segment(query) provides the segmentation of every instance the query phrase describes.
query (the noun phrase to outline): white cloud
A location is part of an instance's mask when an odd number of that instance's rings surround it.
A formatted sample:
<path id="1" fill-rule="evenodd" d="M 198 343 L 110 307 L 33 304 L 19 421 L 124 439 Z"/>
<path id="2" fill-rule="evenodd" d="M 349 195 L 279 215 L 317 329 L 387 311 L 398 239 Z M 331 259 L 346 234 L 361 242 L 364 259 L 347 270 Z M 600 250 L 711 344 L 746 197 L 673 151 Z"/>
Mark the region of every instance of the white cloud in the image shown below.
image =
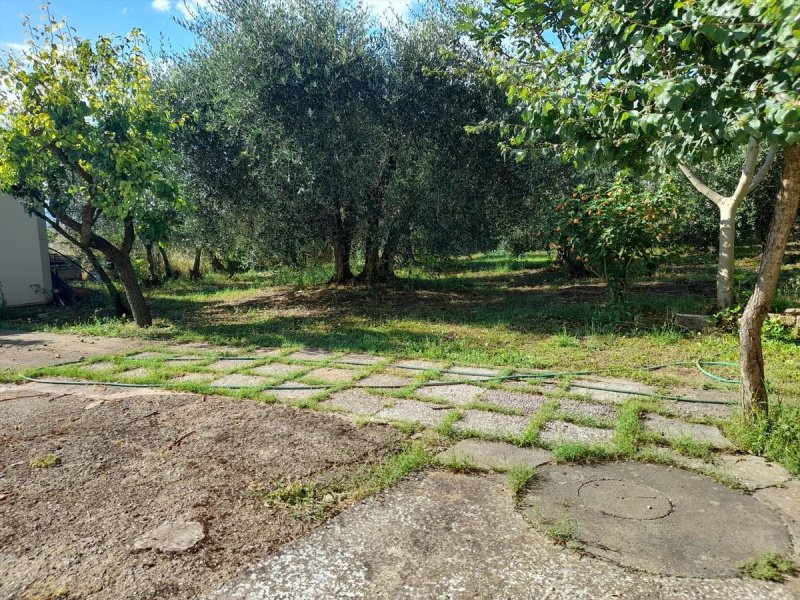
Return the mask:
<path id="1" fill-rule="evenodd" d="M 210 10 L 211 8 L 209 0 L 180 0 L 176 5 L 185 20 L 192 20 L 197 17 L 198 13 L 204 10 Z"/>
<path id="2" fill-rule="evenodd" d="M 169 12 L 171 9 L 171 0 L 152 0 L 151 6 L 155 10 L 159 12 Z"/>
<path id="3" fill-rule="evenodd" d="M 362 0 L 365 7 L 377 17 L 381 21 L 385 23 L 392 20 L 395 15 L 402 18 L 406 16 L 412 2 L 412 0 Z"/>
<path id="4" fill-rule="evenodd" d="M 23 50 L 27 47 L 25 43 L 5 42 L 0 42 L 0 47 L 15 52 L 19 52 Z"/>

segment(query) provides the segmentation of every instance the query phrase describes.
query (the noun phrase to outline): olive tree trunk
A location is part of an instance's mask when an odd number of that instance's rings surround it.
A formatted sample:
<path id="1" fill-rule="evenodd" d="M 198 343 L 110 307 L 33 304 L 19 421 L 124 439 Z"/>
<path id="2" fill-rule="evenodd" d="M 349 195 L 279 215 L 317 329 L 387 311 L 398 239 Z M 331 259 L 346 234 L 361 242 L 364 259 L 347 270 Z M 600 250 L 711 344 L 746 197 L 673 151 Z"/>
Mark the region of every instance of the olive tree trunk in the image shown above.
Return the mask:
<path id="1" fill-rule="evenodd" d="M 165 274 L 165 278 L 169 279 L 173 278 L 175 274 L 172 268 L 166 252 L 164 248 L 159 245 L 158 249 L 164 266 Z"/>
<path id="2" fill-rule="evenodd" d="M 202 247 L 196 247 L 194 258 L 193 265 L 189 273 L 190 280 L 197 280 L 202 276 L 201 271 L 201 267 Z"/>
<path id="3" fill-rule="evenodd" d="M 765 249 L 763 253 L 759 269 L 757 283 L 740 320 L 740 338 L 742 406 L 746 417 L 751 418 L 757 414 L 767 414 L 768 402 L 764 371 L 764 362 L 761 337 L 762 327 L 775 294 L 787 242 L 797 213 L 800 194 L 800 143 L 785 147 L 781 186 L 775 206 Z"/>
<path id="4" fill-rule="evenodd" d="M 157 261 L 154 251 L 154 242 L 146 242 L 143 243 L 147 260 L 149 273 L 149 283 L 152 285 L 157 285 L 161 283 Z"/>

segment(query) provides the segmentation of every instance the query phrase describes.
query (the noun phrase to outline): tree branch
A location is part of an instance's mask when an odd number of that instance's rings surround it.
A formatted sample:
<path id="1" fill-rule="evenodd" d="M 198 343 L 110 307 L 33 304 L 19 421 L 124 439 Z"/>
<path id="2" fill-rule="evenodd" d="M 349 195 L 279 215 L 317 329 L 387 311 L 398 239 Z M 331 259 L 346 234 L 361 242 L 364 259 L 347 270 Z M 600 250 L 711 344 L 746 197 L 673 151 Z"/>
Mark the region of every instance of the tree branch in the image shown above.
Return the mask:
<path id="1" fill-rule="evenodd" d="M 680 164 L 679 167 L 692 185 L 702 194 L 719 207 L 721 207 L 728 199 L 710 188 L 706 185 L 684 164 Z"/>
<path id="2" fill-rule="evenodd" d="M 751 137 L 748 143 L 745 160 L 739 181 L 735 190 L 730 197 L 734 204 L 738 204 L 747 194 L 750 191 L 759 151 L 759 145 L 756 139 Z"/>
<path id="3" fill-rule="evenodd" d="M 761 167 L 753 178 L 747 193 L 748 194 L 758 186 L 763 180 L 769 171 L 777 154 L 777 146 L 771 144 L 766 158 Z"/>

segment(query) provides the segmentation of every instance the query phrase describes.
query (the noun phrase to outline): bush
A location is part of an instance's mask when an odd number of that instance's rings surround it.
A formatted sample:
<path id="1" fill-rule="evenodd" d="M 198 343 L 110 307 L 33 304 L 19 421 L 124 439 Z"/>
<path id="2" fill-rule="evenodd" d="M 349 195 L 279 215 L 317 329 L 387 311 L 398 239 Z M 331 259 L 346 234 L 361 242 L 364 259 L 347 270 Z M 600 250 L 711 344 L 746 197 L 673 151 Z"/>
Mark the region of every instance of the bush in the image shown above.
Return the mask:
<path id="1" fill-rule="evenodd" d="M 645 273 L 652 274 L 657 265 L 659 256 L 655 251 L 672 233 L 671 220 L 678 216 L 674 207 L 676 187 L 669 177 L 655 190 L 647 190 L 636 184 L 629 173 L 619 173 L 610 188 L 588 191 L 580 188 L 569 198 L 563 199 L 554 206 L 558 224 L 552 233 L 553 241 L 561 250 L 562 258 L 574 272 L 576 264 L 601 278 L 608 286 L 612 300 L 623 299 L 632 278 Z"/>
<path id="2" fill-rule="evenodd" d="M 778 403 L 770 405 L 767 417 L 758 416 L 753 423 L 748 423 L 741 413 L 735 416 L 727 427 L 727 432 L 737 443 L 741 448 L 754 454 L 774 460 L 780 463 L 795 475 L 800 475 L 800 406 Z"/>

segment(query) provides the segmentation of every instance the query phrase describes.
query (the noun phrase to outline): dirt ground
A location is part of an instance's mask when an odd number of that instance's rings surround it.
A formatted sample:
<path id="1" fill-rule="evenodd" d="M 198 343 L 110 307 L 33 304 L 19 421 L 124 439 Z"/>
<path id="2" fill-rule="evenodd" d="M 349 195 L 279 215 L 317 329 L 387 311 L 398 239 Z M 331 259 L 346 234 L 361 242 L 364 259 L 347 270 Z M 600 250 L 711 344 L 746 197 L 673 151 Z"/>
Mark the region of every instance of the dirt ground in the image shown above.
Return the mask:
<path id="1" fill-rule="evenodd" d="M 343 486 L 400 447 L 404 436 L 395 429 L 376 425 L 357 427 L 337 417 L 280 406 L 208 396 L 145 391 L 64 388 L 8 385 L 0 400 L 0 599 L 186 599 L 210 592 L 247 566 L 315 527 L 319 520 L 289 505 L 267 501 L 266 494 L 291 482 Z M 200 521 L 206 537 L 188 552 L 174 554 L 133 548 L 134 541 L 145 533 L 173 520 Z M 59 463 L 49 469 L 30 466 L 35 456 L 56 455 Z M 344 496 L 332 499 L 333 512 L 349 503 Z"/>

